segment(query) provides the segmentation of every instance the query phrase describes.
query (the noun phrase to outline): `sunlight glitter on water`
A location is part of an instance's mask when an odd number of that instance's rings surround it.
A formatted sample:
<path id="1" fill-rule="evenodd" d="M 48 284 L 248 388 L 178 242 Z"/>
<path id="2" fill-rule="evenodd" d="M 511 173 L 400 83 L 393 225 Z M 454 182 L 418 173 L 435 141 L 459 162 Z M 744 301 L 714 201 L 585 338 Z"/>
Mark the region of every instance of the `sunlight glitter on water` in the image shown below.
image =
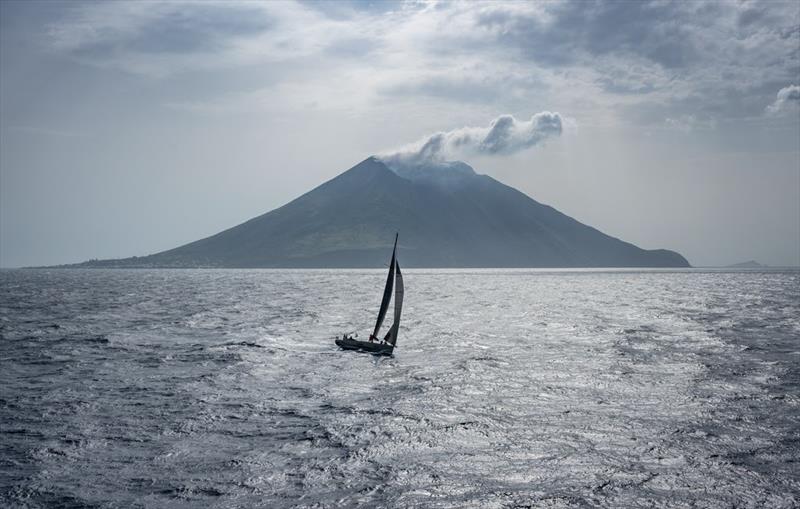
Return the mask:
<path id="1" fill-rule="evenodd" d="M 800 483 L 796 462 L 800 441 L 798 382 L 800 275 L 795 271 L 666 271 L 406 270 L 406 305 L 395 357 L 385 359 L 336 350 L 332 336 L 355 329 L 365 335 L 372 326 L 385 274 L 381 271 L 271 271 L 267 270 L 173 271 L 0 271 L 4 451 L 0 474 L 1 499 L 6 505 L 93 504 L 193 507 L 197 505 L 285 507 L 375 505 L 412 507 L 621 506 L 789 507 L 797 503 Z"/>

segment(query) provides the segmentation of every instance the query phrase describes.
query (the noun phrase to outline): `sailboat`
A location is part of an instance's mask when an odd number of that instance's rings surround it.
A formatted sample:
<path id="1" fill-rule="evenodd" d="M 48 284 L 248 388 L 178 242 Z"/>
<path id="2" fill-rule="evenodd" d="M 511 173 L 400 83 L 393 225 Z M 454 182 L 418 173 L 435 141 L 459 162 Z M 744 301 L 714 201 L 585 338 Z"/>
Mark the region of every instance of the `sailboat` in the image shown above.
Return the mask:
<path id="1" fill-rule="evenodd" d="M 361 341 L 354 339 L 352 335 L 345 334 L 340 338 L 335 340 L 336 345 L 345 350 L 357 350 L 372 353 L 378 355 L 392 355 L 397 340 L 403 301 L 404 289 L 402 274 L 396 254 L 398 235 L 396 234 L 389 270 L 377 319 L 373 332 L 370 336 L 369 341 Z M 394 321 L 382 340 L 377 337 L 386 315 L 392 295 L 394 287 Z"/>

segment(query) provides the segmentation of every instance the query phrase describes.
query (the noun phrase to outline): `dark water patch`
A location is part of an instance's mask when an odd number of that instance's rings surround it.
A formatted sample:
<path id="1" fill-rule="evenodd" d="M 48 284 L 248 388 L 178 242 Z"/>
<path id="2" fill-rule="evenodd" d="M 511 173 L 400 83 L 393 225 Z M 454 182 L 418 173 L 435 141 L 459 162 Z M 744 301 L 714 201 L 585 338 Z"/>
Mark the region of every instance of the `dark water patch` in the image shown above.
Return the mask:
<path id="1" fill-rule="evenodd" d="M 108 345 L 110 342 L 106 336 L 102 335 L 92 335 L 88 336 L 77 334 L 73 335 L 63 336 L 53 340 L 53 343 L 82 343 L 98 345 Z"/>
<path id="2" fill-rule="evenodd" d="M 218 345 L 221 347 L 234 347 L 238 346 L 256 348 L 264 348 L 264 346 L 254 342 L 244 341 L 237 342 L 233 342 L 225 343 Z"/>
<path id="3" fill-rule="evenodd" d="M 27 486 L 15 486 L 8 492 L 7 496 L 0 495 L 0 502 L 6 499 L 10 507 L 50 507 L 68 509 L 87 509 L 103 507 L 104 504 L 94 503 L 68 493 L 66 490 L 54 490 L 46 488 L 31 488 Z"/>
<path id="4" fill-rule="evenodd" d="M 109 340 L 106 336 L 98 335 L 100 336 L 86 337 L 82 340 L 88 343 L 101 344 L 106 345 L 104 344 L 109 344 Z"/>

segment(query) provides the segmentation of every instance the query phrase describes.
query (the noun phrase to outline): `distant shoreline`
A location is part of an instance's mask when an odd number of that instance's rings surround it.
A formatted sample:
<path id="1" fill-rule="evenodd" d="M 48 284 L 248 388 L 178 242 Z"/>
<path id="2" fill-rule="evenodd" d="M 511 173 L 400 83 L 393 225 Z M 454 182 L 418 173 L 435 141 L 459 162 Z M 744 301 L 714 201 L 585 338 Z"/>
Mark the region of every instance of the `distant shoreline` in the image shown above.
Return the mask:
<path id="1" fill-rule="evenodd" d="M 790 271 L 800 271 L 800 266 L 771 266 L 749 267 L 723 266 L 660 267 L 408 267 L 403 270 L 481 271 L 542 271 L 567 272 L 571 271 L 584 272 L 666 272 L 719 271 L 752 272 L 761 271 L 769 272 Z M 144 267 L 107 267 L 77 265 L 36 266 L 14 267 L 0 267 L 0 270 L 7 271 L 61 270 L 68 271 L 82 270 L 87 271 L 110 270 L 227 270 L 233 271 L 250 270 L 291 271 L 316 271 L 339 270 L 345 271 L 362 270 L 383 270 L 385 267 L 168 267 L 164 266 Z"/>

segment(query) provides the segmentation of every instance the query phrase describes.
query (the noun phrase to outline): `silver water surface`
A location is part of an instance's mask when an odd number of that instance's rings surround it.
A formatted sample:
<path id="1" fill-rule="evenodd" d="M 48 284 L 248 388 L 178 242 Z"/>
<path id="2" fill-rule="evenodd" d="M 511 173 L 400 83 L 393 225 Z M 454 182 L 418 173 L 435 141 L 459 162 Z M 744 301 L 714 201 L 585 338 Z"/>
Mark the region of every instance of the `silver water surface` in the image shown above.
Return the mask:
<path id="1" fill-rule="evenodd" d="M 0 271 L 0 451 L 0 504 L 4 506 L 287 507 L 368 506 L 431 507 L 734 507 L 792 507 L 800 502 L 800 274 L 796 271 L 642 271 L 406 270 L 406 302 L 396 356 L 384 359 L 335 349 L 333 334 L 356 330 L 366 335 L 372 326 L 385 276 L 383 271 L 182 270 L 122 271 Z"/>

